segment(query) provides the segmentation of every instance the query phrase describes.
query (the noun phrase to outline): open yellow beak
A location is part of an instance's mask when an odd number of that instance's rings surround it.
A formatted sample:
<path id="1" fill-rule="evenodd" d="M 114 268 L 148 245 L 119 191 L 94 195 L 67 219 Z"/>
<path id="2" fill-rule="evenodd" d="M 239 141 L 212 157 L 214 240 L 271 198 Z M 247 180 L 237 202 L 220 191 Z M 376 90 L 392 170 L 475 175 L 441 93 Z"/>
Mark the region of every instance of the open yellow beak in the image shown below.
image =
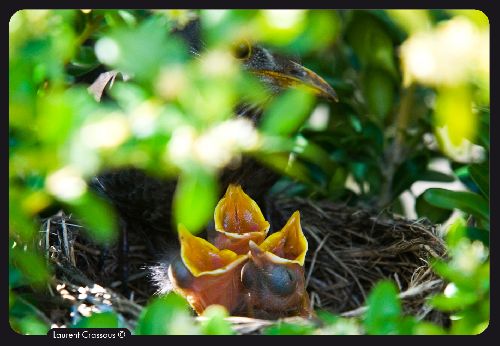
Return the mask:
<path id="1" fill-rule="evenodd" d="M 250 240 L 258 244 L 263 242 L 269 230 L 270 224 L 265 219 L 257 203 L 246 194 L 239 185 L 229 185 L 224 196 L 219 202 L 216 207 L 214 215 L 216 234 L 212 242 L 218 249 L 228 249 L 240 254 L 245 254 L 249 251 L 248 244 Z"/>
<path id="2" fill-rule="evenodd" d="M 225 306 L 231 315 L 241 310 L 244 303 L 240 274 L 242 267 L 247 259 L 248 255 L 239 255 L 228 249 L 220 250 L 204 239 L 194 236 L 185 227 L 179 225 L 179 237 L 181 245 L 181 252 L 180 261 L 175 261 L 169 266 L 168 275 L 176 292 L 186 298 L 190 305 L 198 314 L 202 314 L 207 307 L 213 304 Z"/>
<path id="3" fill-rule="evenodd" d="M 226 249 L 219 250 L 218 248 L 207 241 L 191 234 L 183 225 L 179 225 L 179 230 L 178 230 L 181 247 L 181 258 L 184 263 L 193 276 L 198 277 L 204 275 L 217 275 L 228 271 L 247 259 L 247 255 L 239 255 L 230 250 Z"/>
<path id="4" fill-rule="evenodd" d="M 260 249 L 267 253 L 272 260 L 277 263 L 296 263 L 303 267 L 308 247 L 308 243 L 306 238 L 303 233 L 300 222 L 300 215 L 299 211 L 295 211 L 284 227 L 279 231 L 269 236 L 264 242 L 259 245 Z"/>

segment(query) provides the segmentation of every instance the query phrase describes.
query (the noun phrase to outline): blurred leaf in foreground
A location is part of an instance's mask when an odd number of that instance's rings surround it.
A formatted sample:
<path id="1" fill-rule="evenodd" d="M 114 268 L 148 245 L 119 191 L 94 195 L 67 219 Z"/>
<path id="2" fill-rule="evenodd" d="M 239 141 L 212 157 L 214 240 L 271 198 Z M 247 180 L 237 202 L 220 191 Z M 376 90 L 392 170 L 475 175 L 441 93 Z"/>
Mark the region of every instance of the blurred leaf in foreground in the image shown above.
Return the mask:
<path id="1" fill-rule="evenodd" d="M 181 176 L 175 192 L 174 201 L 175 225 L 182 223 L 190 232 L 197 233 L 208 222 L 213 215 L 213 211 L 217 201 L 217 182 L 212 174 L 200 169 L 197 169 L 186 173 Z"/>
<path id="2" fill-rule="evenodd" d="M 364 326 L 368 334 L 382 335 L 391 334 L 411 334 L 414 322 L 413 320 L 402 316 L 401 304 L 397 294 L 396 286 L 391 281 L 382 281 L 377 284 L 368 297 L 368 308 L 364 320 Z"/>
<path id="3" fill-rule="evenodd" d="M 314 331 L 314 327 L 307 325 L 296 324 L 292 323 L 280 322 L 276 324 L 269 327 L 265 328 L 264 333 L 266 335 L 309 335 Z"/>
<path id="4" fill-rule="evenodd" d="M 23 335 L 46 335 L 50 327 L 35 316 L 27 316 L 21 319 L 12 319 L 11 317 L 10 323 L 11 327 L 15 331 Z"/>
<path id="5" fill-rule="evenodd" d="M 314 334 L 327 335 L 362 335 L 362 329 L 358 319 L 352 318 L 343 318 L 332 314 L 326 311 L 319 311 L 316 313 L 326 326 L 315 330 Z"/>
<path id="6" fill-rule="evenodd" d="M 118 316 L 113 312 L 104 312 L 102 313 L 93 313 L 91 316 L 83 318 L 74 325 L 72 326 L 75 328 L 120 328 Z"/>
<path id="7" fill-rule="evenodd" d="M 44 258 L 40 254 L 32 250 L 28 251 L 21 249 L 19 245 L 10 250 L 12 258 L 12 264 L 20 270 L 23 275 L 22 278 L 18 284 L 25 283 L 41 288 L 45 285 L 50 276 L 50 268 L 47 267 Z"/>
<path id="8" fill-rule="evenodd" d="M 393 334 L 397 329 L 397 320 L 399 319 L 401 312 L 401 307 L 397 296 L 397 292 L 396 288 L 392 282 L 384 281 L 378 284 L 372 291 L 368 299 L 368 310 L 365 316 L 364 324 L 366 329 L 369 334 Z"/>
<path id="9" fill-rule="evenodd" d="M 136 331 L 136 335 L 192 335 L 200 333 L 198 326 L 194 325 L 194 320 L 189 311 L 188 303 L 178 295 L 171 293 L 166 296 L 155 298 L 143 311 L 139 319 Z"/>
<path id="10" fill-rule="evenodd" d="M 298 89 L 293 89 L 286 92 L 275 100 L 273 102 L 266 111 L 263 118 L 261 127 L 262 131 L 268 134 L 279 135 L 285 136 L 297 131 L 309 115 L 313 105 L 314 97 L 308 92 Z"/>
<path id="11" fill-rule="evenodd" d="M 204 320 L 201 324 L 201 330 L 204 335 L 231 335 L 235 334 L 235 333 L 231 326 L 231 323 L 225 320 L 226 317 L 228 317 L 228 313 L 226 309 L 222 306 L 218 305 L 211 305 L 203 312 L 203 316 L 207 318 L 207 320 Z"/>
<path id="12" fill-rule="evenodd" d="M 118 230 L 117 226 L 117 218 L 114 211 L 108 203 L 91 192 L 87 192 L 80 197 L 69 202 L 71 210 L 80 218 L 91 238 L 95 241 L 102 244 L 108 244 L 112 242 L 116 239 Z"/>
<path id="13" fill-rule="evenodd" d="M 440 260 L 433 263 L 433 270 L 449 282 L 443 292 L 431 298 L 430 303 L 434 308 L 451 313 L 451 327 L 449 331 L 452 334 L 478 334 L 482 332 L 488 327 L 490 318 L 490 270 L 488 250 L 481 241 L 472 241 L 464 237 L 468 230 L 464 218 L 458 218 L 448 231 L 447 238 L 450 254 L 450 260 L 446 261 Z"/>

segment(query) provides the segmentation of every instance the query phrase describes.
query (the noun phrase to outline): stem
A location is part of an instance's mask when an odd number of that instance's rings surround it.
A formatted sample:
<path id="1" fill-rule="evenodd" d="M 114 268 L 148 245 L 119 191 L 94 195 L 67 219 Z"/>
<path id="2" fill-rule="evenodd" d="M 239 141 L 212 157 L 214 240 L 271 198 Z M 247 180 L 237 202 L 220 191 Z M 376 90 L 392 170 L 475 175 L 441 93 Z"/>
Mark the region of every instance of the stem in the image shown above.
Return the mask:
<path id="1" fill-rule="evenodd" d="M 98 15 L 95 17 L 90 19 L 86 24 L 84 30 L 77 39 L 76 42 L 76 46 L 78 47 L 82 45 L 99 27 L 101 21 L 103 17 L 102 15 Z"/>
<path id="2" fill-rule="evenodd" d="M 382 166 L 382 172 L 385 177 L 384 185 L 382 185 L 380 197 L 378 201 L 378 208 L 385 208 L 392 200 L 392 185 L 395 172 L 397 168 L 405 158 L 405 140 L 406 130 L 410 121 L 412 118 L 412 110 L 414 102 L 415 84 L 412 84 L 403 91 L 403 95 L 399 109 L 395 119 L 395 136 L 393 141 L 384 154 L 384 158 Z"/>
<path id="3" fill-rule="evenodd" d="M 77 49 L 82 46 L 89 37 L 98 29 L 100 25 L 100 21 L 101 21 L 103 17 L 102 15 L 98 15 L 92 18 L 91 18 L 86 22 L 85 27 L 83 31 L 76 39 L 74 43 L 74 47 Z M 71 58 L 66 61 L 64 61 L 64 65 L 68 64 L 70 62 Z"/>

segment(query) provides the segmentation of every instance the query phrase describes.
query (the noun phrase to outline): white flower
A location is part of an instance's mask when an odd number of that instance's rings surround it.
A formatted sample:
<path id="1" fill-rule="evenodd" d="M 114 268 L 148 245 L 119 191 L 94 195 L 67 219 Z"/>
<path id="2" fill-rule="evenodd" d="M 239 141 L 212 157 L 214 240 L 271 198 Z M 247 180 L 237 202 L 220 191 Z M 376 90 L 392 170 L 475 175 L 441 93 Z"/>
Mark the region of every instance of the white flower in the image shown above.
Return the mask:
<path id="1" fill-rule="evenodd" d="M 487 31 L 481 32 L 470 22 L 462 17 L 456 17 L 441 24 L 433 31 L 422 31 L 411 36 L 401 47 L 401 54 L 403 66 L 405 73 L 405 82 L 409 83 L 414 80 L 431 86 L 444 85 L 454 85 L 459 84 L 474 74 L 478 72 L 489 75 L 489 35 Z"/>

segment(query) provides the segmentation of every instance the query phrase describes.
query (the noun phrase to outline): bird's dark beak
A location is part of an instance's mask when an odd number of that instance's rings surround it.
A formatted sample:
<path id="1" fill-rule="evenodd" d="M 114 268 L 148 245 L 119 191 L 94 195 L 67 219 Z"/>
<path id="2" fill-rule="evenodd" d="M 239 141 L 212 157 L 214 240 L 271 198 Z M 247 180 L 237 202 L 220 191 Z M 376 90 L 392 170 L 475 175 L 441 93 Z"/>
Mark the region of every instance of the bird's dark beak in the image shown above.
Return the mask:
<path id="1" fill-rule="evenodd" d="M 338 96 L 334 89 L 320 76 L 311 70 L 299 64 L 289 60 L 289 63 L 280 70 L 261 70 L 251 71 L 255 74 L 267 77 L 273 80 L 275 84 L 276 84 L 283 88 L 296 87 L 304 87 L 313 91 L 313 93 L 321 97 L 338 102 Z"/>
<path id="2" fill-rule="evenodd" d="M 260 248 L 255 242 L 251 241 L 249 243 L 249 250 L 250 258 L 258 268 L 262 269 L 263 268 L 270 264 L 275 264 L 279 262 L 279 258 L 278 258 L 271 253 L 269 253 Z"/>

